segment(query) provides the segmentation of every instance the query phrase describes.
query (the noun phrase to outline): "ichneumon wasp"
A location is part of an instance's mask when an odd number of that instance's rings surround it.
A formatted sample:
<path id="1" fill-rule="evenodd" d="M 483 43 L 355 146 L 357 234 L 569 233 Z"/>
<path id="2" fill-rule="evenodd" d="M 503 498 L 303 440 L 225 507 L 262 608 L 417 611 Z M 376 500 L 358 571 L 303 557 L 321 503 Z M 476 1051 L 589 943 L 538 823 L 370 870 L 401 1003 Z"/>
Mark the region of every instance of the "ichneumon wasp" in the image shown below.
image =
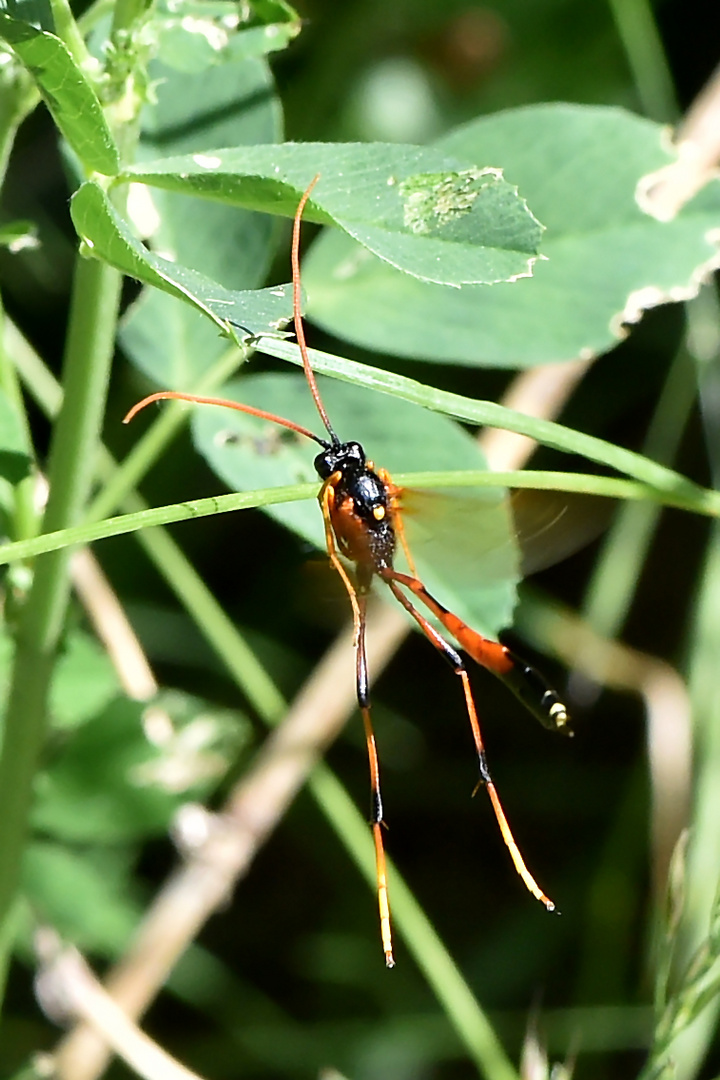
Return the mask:
<path id="1" fill-rule="evenodd" d="M 304 208 L 319 177 L 315 177 L 301 198 L 294 219 L 292 247 L 293 307 L 295 330 L 307 383 L 328 437 L 323 437 L 288 419 L 237 401 L 169 391 L 153 393 L 135 405 L 125 417 L 126 424 L 149 403 L 170 399 L 223 406 L 264 419 L 310 439 L 321 448 L 313 463 L 321 483 L 318 499 L 323 517 L 328 555 L 349 596 L 354 620 L 357 700 L 363 720 L 370 770 L 371 792 L 371 825 L 376 854 L 377 888 L 383 950 L 388 968 L 394 965 L 383 834 L 384 817 L 378 755 L 372 722 L 365 640 L 367 600 L 375 578 L 383 582 L 460 679 L 479 766 L 478 786 L 486 787 L 503 838 L 516 869 L 529 891 L 552 912 L 556 907 L 530 874 L 509 826 L 488 767 L 478 715 L 466 667 L 460 652 L 440 633 L 415 602 L 422 604 L 468 656 L 502 680 L 546 728 L 569 733 L 569 718 L 564 705 L 539 672 L 501 644 L 479 634 L 432 595 L 417 575 L 403 525 L 403 489 L 396 485 L 387 471 L 368 460 L 363 446 L 357 441 L 342 442 L 333 428 L 321 398 L 308 354 L 301 311 L 300 256 L 300 228 Z M 404 553 L 410 572 L 401 572 L 394 567 L 398 545 Z"/>

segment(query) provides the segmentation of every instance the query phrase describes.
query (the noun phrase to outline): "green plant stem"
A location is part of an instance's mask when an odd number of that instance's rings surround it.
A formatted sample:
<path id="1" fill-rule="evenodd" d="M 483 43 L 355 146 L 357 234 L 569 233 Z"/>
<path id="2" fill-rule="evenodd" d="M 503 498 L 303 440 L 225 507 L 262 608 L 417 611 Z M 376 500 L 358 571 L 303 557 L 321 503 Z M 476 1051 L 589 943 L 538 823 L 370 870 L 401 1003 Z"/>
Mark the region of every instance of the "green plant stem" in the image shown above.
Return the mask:
<path id="1" fill-rule="evenodd" d="M 77 23 L 81 32 L 86 36 L 103 20 L 112 16 L 116 7 L 115 0 L 96 0 L 78 16 Z"/>
<path id="2" fill-rule="evenodd" d="M 8 355 L 5 345 L 5 335 L 4 331 L 5 317 L 4 310 L 0 304 L 0 387 L 11 403 L 22 425 L 27 449 L 31 454 L 32 441 L 30 427 L 16 370 Z M 36 535 L 38 520 L 34 499 L 36 479 L 32 471 L 14 487 L 13 534 L 18 539 L 26 539 Z"/>
<path id="3" fill-rule="evenodd" d="M 0 187 L 4 183 L 9 157 L 19 125 L 39 100 L 39 96 L 35 87 L 25 72 L 18 65 L 11 82 L 9 73 L 5 72 L 5 78 L 0 72 Z"/>
<path id="4" fill-rule="evenodd" d="M 213 515 L 313 498 L 317 495 L 317 483 L 306 483 L 215 496 L 152 508 L 75 526 L 29 539 L 0 546 L 0 566 L 73 545 L 91 543 L 101 539 L 132 533 L 147 528 Z M 518 472 L 500 473 L 460 471 L 437 473 L 399 474 L 393 478 L 402 486 L 425 487 L 524 487 L 560 491 L 576 491 L 614 498 L 646 499 L 715 517 L 720 516 L 720 499 L 703 497 L 700 501 L 680 499 L 633 481 L 582 474 Z"/>
<path id="5" fill-rule="evenodd" d="M 717 599 L 720 592 L 720 530 L 716 524 L 711 533 L 706 550 L 706 559 L 700 579 L 689 658 L 689 685 L 692 707 L 694 751 L 694 784 L 688 849 L 683 884 L 683 905 L 679 927 L 674 936 L 673 969 L 670 983 L 672 994 L 666 1010 L 669 1015 L 683 1005 L 685 990 L 681 978 L 686 976 L 685 967 L 705 944 L 717 887 L 720 862 L 720 802 L 717 779 L 720 762 L 720 696 L 718 692 L 717 665 L 720 636 Z M 700 398 L 709 461 L 715 485 L 720 484 L 720 461 L 717 414 L 720 383 L 720 311 L 714 289 L 704 289 L 688 307 L 688 343 L 697 367 Z M 664 1061 L 672 1059 L 678 1077 L 689 1080 L 699 1072 L 717 1028 L 720 999 L 705 1002 L 703 1010 L 667 1047 L 658 1028 L 655 1050 L 648 1064 L 647 1076 L 658 1075 Z"/>
<path id="6" fill-rule="evenodd" d="M 200 576 L 196 573 L 179 547 L 167 531 L 161 528 L 143 529 L 138 536 L 139 543 L 201 629 L 205 637 L 257 713 L 271 726 L 280 721 L 288 705 L 269 676 Z M 129 493 L 124 505 L 135 510 L 146 505 L 135 493 Z"/>
<path id="7" fill-rule="evenodd" d="M 434 388 L 412 379 L 310 348 L 308 354 L 314 371 L 405 400 L 473 424 L 499 428 L 525 435 L 551 448 L 584 456 L 675 496 L 697 497 L 698 505 L 705 500 L 709 506 L 720 507 L 720 497 L 717 492 L 708 492 L 679 474 L 632 451 L 551 421 L 528 416 L 489 401 L 472 399 Z M 263 336 L 256 346 L 260 352 L 302 366 L 300 351 L 295 343 Z"/>
<path id="8" fill-rule="evenodd" d="M 68 0 L 50 0 L 55 28 L 56 35 L 64 42 L 76 63 L 82 69 L 87 69 L 90 58 L 86 44 L 73 15 Z"/>
<path id="9" fill-rule="evenodd" d="M 609 0 L 610 7 L 628 62 L 642 107 L 647 116 L 660 122 L 674 121 L 679 113 L 671 72 L 649 0 Z"/>
<path id="10" fill-rule="evenodd" d="M 694 753 L 694 784 L 690 839 L 686 863 L 685 898 L 675 953 L 675 973 L 682 969 L 707 936 L 710 913 L 718 884 L 720 861 L 720 785 L 720 687 L 718 681 L 717 666 L 720 653 L 720 617 L 718 603 L 720 592 L 720 528 L 716 524 L 709 539 L 699 592 L 689 675 L 693 721 Z M 720 1005 L 720 998 L 716 997 L 670 1047 L 670 1053 L 677 1066 L 677 1076 L 684 1080 L 695 1077 L 700 1069 L 716 1029 Z"/>
<path id="11" fill-rule="evenodd" d="M 28 823 L 33 781 L 44 736 L 49 682 L 60 639 L 69 591 L 68 565 L 71 552 L 66 548 L 39 559 L 30 593 L 19 620 L 14 666 L 7 706 L 0 762 L 0 927 L 5 926 L 17 892 Z M 50 494 L 43 527 L 54 532 L 80 520 L 92 480 L 99 432 L 104 412 L 120 289 L 120 274 L 99 262 L 78 257 L 74 277 L 70 318 L 64 364 L 64 402 L 54 431 L 48 470 Z M 8 952 L 0 958 L 0 999 L 7 969 Z"/>
<path id="12" fill-rule="evenodd" d="M 113 10 L 112 36 L 119 32 L 126 31 L 132 27 L 136 21 L 140 19 L 151 6 L 152 0 L 116 0 Z"/>
<path id="13" fill-rule="evenodd" d="M 620 633 L 628 613 L 657 523 L 661 507 L 649 502 L 624 504 L 620 509 L 597 562 L 585 598 L 583 616 L 597 633 L 606 638 L 614 638 Z M 643 446 L 643 454 L 664 465 L 670 465 L 675 457 L 697 394 L 696 382 L 690 357 L 684 344 L 672 364 Z"/>
<path id="14" fill-rule="evenodd" d="M 675 951 L 675 977 L 671 983 L 673 996 L 682 993 L 678 975 L 708 935 L 709 917 L 717 887 L 720 862 L 720 787 L 717 780 L 720 769 L 720 686 L 717 675 L 718 656 L 720 652 L 720 617 L 717 600 L 720 590 L 720 527 L 716 524 L 708 545 L 700 586 L 694 636 L 691 649 L 690 688 L 694 727 L 695 751 L 695 770 L 690 842 L 687 857 L 682 919 Z M 660 1039 L 642 1075 L 644 1080 L 656 1077 L 669 1054 L 673 1061 L 678 1079 L 687 1080 L 697 1075 L 715 1029 L 720 1001 L 716 1000 L 707 1004 L 703 1013 L 668 1048 Z M 679 1004 L 671 998 L 668 1008 L 671 1012 Z"/>

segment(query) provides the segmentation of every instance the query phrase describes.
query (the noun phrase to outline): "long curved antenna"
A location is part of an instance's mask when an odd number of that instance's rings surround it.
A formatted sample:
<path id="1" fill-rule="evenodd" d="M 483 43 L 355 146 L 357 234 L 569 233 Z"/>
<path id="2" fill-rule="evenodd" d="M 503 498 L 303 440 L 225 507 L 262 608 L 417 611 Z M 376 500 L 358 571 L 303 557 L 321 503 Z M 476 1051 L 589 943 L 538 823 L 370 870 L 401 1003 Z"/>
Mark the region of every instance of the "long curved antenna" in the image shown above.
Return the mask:
<path id="1" fill-rule="evenodd" d="M 232 409 L 264 419 L 275 423 L 304 436 L 314 441 L 327 450 L 330 445 L 305 427 L 290 420 L 269 412 L 229 399 L 210 397 L 206 397 L 175 391 L 161 391 L 152 394 L 141 400 L 131 408 L 123 419 L 123 423 L 127 424 L 134 418 L 136 414 L 148 405 L 158 400 L 180 400 L 194 403 L 215 405 Z"/>
<path id="2" fill-rule="evenodd" d="M 302 215 L 308 199 L 320 176 L 316 174 L 301 198 L 294 217 L 291 258 L 293 286 L 293 314 L 296 337 L 301 354 L 304 371 L 311 393 L 322 421 L 332 441 L 333 446 L 338 446 L 340 441 L 331 424 L 320 395 L 314 372 L 309 360 L 302 317 L 300 262 L 299 252 L 300 242 L 300 230 Z"/>

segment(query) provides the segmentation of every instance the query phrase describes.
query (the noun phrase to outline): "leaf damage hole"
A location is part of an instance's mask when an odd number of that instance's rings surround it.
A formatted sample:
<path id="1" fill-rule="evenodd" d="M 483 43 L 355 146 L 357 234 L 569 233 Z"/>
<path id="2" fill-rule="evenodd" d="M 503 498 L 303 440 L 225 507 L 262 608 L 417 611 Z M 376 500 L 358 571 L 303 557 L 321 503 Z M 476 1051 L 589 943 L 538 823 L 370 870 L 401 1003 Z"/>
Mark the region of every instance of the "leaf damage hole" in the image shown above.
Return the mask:
<path id="1" fill-rule="evenodd" d="M 280 453 L 287 448 L 303 444 L 300 436 L 290 430 L 279 430 L 269 425 L 266 430 L 252 434 L 226 429 L 217 432 L 214 437 L 215 445 L 222 448 L 233 447 L 248 449 L 259 457 L 273 457 Z"/>
<path id="2" fill-rule="evenodd" d="M 404 202 L 404 226 L 416 234 L 428 233 L 444 227 L 471 211 L 480 193 L 501 181 L 503 176 L 501 169 L 486 167 L 481 169 L 473 167 L 451 173 L 417 174 L 408 178 L 398 186 Z"/>

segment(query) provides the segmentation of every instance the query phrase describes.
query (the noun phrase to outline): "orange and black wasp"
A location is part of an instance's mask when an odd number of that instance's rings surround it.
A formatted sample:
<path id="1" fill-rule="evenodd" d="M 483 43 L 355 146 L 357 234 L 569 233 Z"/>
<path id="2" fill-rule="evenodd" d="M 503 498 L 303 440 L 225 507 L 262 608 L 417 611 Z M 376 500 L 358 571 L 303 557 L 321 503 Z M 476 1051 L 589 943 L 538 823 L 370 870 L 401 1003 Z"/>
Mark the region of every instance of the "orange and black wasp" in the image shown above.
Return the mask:
<path id="1" fill-rule="evenodd" d="M 321 448 L 313 463 L 321 482 L 318 498 L 324 521 L 328 555 L 349 596 L 354 620 L 357 699 L 364 725 L 370 771 L 371 791 L 371 825 L 375 848 L 382 945 L 388 968 L 394 965 L 383 834 L 384 812 L 380 784 L 380 767 L 372 721 L 365 639 L 367 602 L 375 578 L 384 583 L 460 679 L 479 766 L 478 786 L 486 787 L 502 835 L 518 873 L 531 893 L 551 912 L 556 907 L 530 874 L 512 833 L 489 770 L 478 715 L 464 659 L 456 647 L 442 635 L 417 605 L 418 601 L 473 660 L 501 679 L 545 727 L 569 733 L 567 710 L 540 673 L 500 643 L 484 637 L 435 598 L 418 577 L 403 527 L 403 489 L 396 485 L 387 471 L 369 460 L 359 441 L 342 441 L 333 428 L 322 401 L 308 354 L 301 311 L 300 256 L 300 227 L 304 208 L 319 177 L 315 177 L 300 201 L 294 218 L 292 256 L 294 325 L 306 379 L 328 437 L 322 437 L 291 420 L 233 400 L 168 391 L 156 392 L 136 404 L 125 417 L 125 423 L 151 402 L 170 398 L 231 408 L 278 424 L 315 442 Z M 394 567 L 398 546 L 404 552 L 410 572 L 401 572 Z"/>

